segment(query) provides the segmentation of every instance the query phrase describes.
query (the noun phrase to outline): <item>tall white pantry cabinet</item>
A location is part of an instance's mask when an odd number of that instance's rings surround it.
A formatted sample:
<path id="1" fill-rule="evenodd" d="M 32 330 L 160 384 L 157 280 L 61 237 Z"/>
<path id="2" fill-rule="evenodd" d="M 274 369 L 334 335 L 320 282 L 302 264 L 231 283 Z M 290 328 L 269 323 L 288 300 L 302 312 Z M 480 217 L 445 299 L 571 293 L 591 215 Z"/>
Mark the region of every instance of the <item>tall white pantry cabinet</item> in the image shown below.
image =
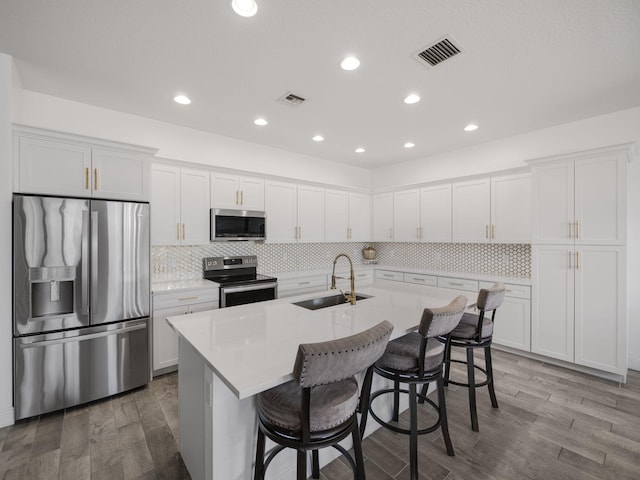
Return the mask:
<path id="1" fill-rule="evenodd" d="M 529 161 L 532 171 L 533 209 L 532 284 L 532 352 L 623 376 L 627 371 L 626 238 L 627 211 L 626 206 L 627 188 L 626 171 L 631 155 L 631 145 L 619 145 L 594 150 Z"/>

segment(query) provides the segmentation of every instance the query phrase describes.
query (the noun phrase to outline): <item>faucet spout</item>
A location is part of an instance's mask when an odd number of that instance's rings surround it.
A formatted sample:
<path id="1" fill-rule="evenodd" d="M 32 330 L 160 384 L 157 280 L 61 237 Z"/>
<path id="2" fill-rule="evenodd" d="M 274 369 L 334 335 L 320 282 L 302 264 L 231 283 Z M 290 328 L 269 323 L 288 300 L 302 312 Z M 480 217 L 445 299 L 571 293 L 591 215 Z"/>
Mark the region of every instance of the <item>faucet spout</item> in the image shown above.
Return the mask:
<path id="1" fill-rule="evenodd" d="M 347 294 L 343 294 L 346 300 L 350 302 L 354 306 L 356 303 L 355 282 L 355 278 L 352 261 L 348 255 L 344 253 L 340 253 L 334 258 L 333 265 L 331 281 L 331 289 L 336 289 L 336 280 L 335 269 L 337 261 L 340 257 L 344 257 L 348 260 L 350 267 L 350 292 Z"/>

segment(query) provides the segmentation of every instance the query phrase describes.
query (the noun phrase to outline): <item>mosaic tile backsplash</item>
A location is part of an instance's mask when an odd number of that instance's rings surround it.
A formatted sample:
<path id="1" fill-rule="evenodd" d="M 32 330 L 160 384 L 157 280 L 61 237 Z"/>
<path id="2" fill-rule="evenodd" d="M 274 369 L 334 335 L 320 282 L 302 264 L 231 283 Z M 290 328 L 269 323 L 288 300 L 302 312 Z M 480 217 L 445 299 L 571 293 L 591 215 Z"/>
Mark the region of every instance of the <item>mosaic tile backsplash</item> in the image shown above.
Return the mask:
<path id="1" fill-rule="evenodd" d="M 258 255 L 259 273 L 269 273 L 300 271 L 330 267 L 333 260 L 338 253 L 347 253 L 355 263 L 365 263 L 360 251 L 368 244 L 362 243 L 270 244 L 258 244 L 250 242 L 230 242 L 199 246 L 169 247 L 151 247 L 152 280 L 157 281 L 202 278 L 202 259 L 209 256 Z M 458 272 L 465 272 L 502 275 L 529 278 L 531 274 L 531 247 L 527 244 L 496 244 L 408 243 L 393 243 L 371 243 L 377 249 L 377 260 L 380 264 Z"/>

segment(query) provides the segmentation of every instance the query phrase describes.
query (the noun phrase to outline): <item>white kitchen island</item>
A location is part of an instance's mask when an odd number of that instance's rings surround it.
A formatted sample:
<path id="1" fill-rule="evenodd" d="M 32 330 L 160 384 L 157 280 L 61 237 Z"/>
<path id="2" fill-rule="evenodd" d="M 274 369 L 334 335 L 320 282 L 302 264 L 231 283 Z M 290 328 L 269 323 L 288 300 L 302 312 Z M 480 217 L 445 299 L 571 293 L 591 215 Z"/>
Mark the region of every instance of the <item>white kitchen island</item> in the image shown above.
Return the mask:
<path id="1" fill-rule="evenodd" d="M 297 301 L 340 293 L 335 290 L 168 318 L 169 323 L 180 337 L 179 374 L 180 451 L 193 480 L 248 480 L 252 478 L 257 430 L 255 394 L 292 379 L 292 371 L 299 343 L 320 342 L 356 334 L 386 319 L 394 325 L 393 339 L 417 328 L 424 308 L 447 305 L 459 292 L 434 287 L 410 286 L 402 284 L 401 289 L 368 287 L 356 289 L 358 293 L 372 296 L 353 305 L 346 304 L 312 311 L 292 304 Z M 267 470 L 267 479 L 295 478 L 295 452 L 285 450 L 276 457 Z M 323 449 L 320 454 L 321 466 L 338 456 L 334 449 Z M 380 377 L 374 377 L 373 391 L 385 385 Z M 374 421 L 369 421 L 366 433 L 378 428 Z"/>

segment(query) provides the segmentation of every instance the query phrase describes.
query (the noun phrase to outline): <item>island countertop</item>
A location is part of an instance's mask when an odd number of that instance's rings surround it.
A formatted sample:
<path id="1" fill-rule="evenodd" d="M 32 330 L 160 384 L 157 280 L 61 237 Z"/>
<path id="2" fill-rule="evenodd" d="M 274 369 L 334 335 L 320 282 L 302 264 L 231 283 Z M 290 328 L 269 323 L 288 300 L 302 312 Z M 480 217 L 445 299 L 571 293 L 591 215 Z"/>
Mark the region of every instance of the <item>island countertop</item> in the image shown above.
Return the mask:
<path id="1" fill-rule="evenodd" d="M 202 357 L 204 361 L 239 399 L 247 398 L 291 379 L 294 361 L 299 344 L 325 341 L 356 334 L 369 328 L 384 320 L 390 321 L 394 326 L 393 339 L 417 328 L 424 308 L 445 306 L 460 293 L 452 290 L 436 288 L 414 290 L 403 283 L 401 290 L 371 286 L 358 289 L 358 293 L 372 296 L 359 301 L 354 305 L 346 304 L 315 310 L 311 310 L 292 304 L 301 300 L 334 295 L 340 291 L 334 290 L 314 294 L 310 294 L 167 318 L 168 322 L 180 337 L 191 345 Z"/>

